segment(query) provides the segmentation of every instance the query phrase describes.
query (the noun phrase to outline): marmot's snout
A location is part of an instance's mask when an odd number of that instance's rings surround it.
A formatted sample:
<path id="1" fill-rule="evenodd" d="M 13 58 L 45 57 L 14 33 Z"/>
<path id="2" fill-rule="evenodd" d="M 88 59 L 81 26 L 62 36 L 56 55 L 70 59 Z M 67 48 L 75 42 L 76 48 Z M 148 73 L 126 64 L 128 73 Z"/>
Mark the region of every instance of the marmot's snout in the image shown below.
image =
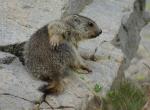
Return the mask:
<path id="1" fill-rule="evenodd" d="M 97 32 L 98 35 L 102 34 L 102 30 L 100 29 L 98 33 Z"/>
<path id="2" fill-rule="evenodd" d="M 89 22 L 88 20 L 88 25 L 87 25 L 89 29 L 89 38 L 94 38 L 98 36 L 102 33 L 102 31 L 97 25 L 94 21 L 90 20 Z"/>
<path id="3" fill-rule="evenodd" d="M 95 37 L 100 35 L 101 33 L 102 35 L 102 30 L 100 29 L 96 32 L 94 33 L 96 33 L 95 36 Z"/>
<path id="4" fill-rule="evenodd" d="M 102 34 L 102 30 L 98 28 L 95 29 L 98 29 L 90 33 L 90 38 L 95 38 L 101 34 Z"/>

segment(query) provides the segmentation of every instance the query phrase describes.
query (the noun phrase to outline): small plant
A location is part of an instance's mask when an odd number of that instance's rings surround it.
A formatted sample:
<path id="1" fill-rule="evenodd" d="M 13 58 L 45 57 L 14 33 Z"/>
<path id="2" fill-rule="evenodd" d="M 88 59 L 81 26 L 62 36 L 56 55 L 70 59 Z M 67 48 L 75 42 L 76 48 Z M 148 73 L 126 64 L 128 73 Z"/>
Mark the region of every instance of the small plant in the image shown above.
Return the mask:
<path id="1" fill-rule="evenodd" d="M 80 79 L 85 80 L 84 75 L 83 77 L 81 74 Z"/>
<path id="2" fill-rule="evenodd" d="M 103 102 L 104 102 L 104 106 L 103 110 L 141 110 L 141 109 L 144 105 L 146 101 L 146 98 L 142 90 L 138 87 L 132 83 L 128 81 L 124 81 L 118 86 L 120 87 L 115 88 L 115 89 L 108 92 L 107 97 Z"/>
<path id="3" fill-rule="evenodd" d="M 95 84 L 94 89 L 95 92 L 97 93 L 101 91 L 102 90 L 102 86 L 98 84 Z"/>

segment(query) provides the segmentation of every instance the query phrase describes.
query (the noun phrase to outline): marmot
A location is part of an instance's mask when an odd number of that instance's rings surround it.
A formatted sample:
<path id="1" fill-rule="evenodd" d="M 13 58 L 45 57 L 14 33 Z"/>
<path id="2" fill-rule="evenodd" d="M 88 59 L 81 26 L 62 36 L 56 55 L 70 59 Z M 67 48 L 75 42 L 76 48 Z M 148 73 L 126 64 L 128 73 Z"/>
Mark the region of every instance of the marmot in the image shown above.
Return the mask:
<path id="1" fill-rule="evenodd" d="M 57 20 L 53 21 L 47 25 L 46 25 L 33 34 L 28 42 L 26 43 L 24 57 L 25 55 L 25 64 L 27 68 L 33 75 L 39 79 L 48 81 L 49 82 L 44 91 L 52 93 L 58 93 L 62 91 L 63 89 L 62 77 L 63 77 L 65 72 L 68 68 L 79 69 L 81 68 L 90 71 L 86 65 L 83 61 L 80 55 L 78 54 L 77 49 L 77 43 L 82 40 L 87 39 L 94 38 L 100 34 L 102 32 L 98 27 L 95 22 L 88 18 L 78 15 L 71 15 L 66 17 L 65 17 L 60 20 Z M 55 44 L 57 44 L 57 48 L 53 49 L 54 46 L 55 48 Z"/>
<path id="2" fill-rule="evenodd" d="M 48 85 L 44 86 L 43 91 L 43 92 L 54 93 L 58 93 L 62 91 L 63 89 L 62 77 L 63 77 L 65 72 L 69 69 L 84 69 L 88 71 L 90 71 L 87 66 L 83 61 L 81 57 L 77 51 L 79 41 L 87 39 L 94 38 L 103 32 L 102 31 L 102 30 L 98 28 L 97 24 L 92 20 L 86 17 L 79 15 L 69 15 L 59 20 L 55 20 L 49 23 L 38 30 L 32 35 L 30 39 L 26 42 L 24 50 L 24 56 L 25 64 L 28 70 L 33 76 L 37 78 L 48 82 Z"/>

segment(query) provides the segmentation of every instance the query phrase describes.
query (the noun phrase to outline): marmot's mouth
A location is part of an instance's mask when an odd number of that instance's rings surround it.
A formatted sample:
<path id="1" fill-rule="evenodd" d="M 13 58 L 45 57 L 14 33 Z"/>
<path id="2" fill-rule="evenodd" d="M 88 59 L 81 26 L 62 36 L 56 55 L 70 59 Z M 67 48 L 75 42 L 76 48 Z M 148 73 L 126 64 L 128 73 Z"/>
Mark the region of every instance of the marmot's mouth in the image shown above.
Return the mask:
<path id="1" fill-rule="evenodd" d="M 97 36 L 98 35 L 93 35 L 89 38 L 96 38 Z"/>
<path id="2" fill-rule="evenodd" d="M 102 33 L 102 30 L 101 30 L 97 32 L 95 32 L 95 34 L 90 36 L 90 38 L 94 38 L 98 36 Z"/>

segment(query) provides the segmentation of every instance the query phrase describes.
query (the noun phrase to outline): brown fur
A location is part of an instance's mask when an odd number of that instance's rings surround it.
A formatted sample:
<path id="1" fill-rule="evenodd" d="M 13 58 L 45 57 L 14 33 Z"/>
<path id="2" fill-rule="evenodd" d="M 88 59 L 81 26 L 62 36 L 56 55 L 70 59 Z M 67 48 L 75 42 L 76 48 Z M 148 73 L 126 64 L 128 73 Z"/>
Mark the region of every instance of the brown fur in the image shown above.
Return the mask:
<path id="1" fill-rule="evenodd" d="M 93 38 L 100 34 L 102 32 L 101 31 L 98 27 L 95 22 L 88 18 L 78 15 L 70 15 L 60 20 L 56 20 L 41 28 L 31 36 L 30 40 L 26 43 L 24 55 L 25 57 L 25 62 L 26 66 L 30 73 L 32 73 L 36 78 L 47 81 L 48 85 L 43 88 L 42 87 L 43 92 L 55 93 L 59 93 L 63 90 L 63 86 L 62 79 L 66 70 L 71 68 L 76 70 L 77 69 L 84 69 L 88 71 L 91 71 L 83 61 L 81 57 L 77 51 L 77 43 L 82 40 L 85 39 Z M 52 48 L 56 46 L 57 45 L 50 45 L 54 40 L 58 40 L 58 44 L 56 49 Z"/>

